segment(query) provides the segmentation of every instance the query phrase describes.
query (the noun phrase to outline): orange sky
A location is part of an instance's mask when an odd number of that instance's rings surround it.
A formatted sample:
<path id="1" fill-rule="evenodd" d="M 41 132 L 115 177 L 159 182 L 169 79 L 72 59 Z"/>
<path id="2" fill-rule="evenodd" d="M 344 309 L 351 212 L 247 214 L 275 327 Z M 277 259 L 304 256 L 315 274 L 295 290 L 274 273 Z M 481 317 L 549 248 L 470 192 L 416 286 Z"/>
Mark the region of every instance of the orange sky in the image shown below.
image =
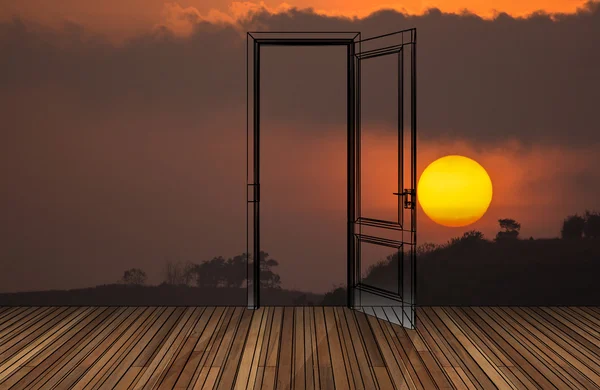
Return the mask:
<path id="1" fill-rule="evenodd" d="M 312 8 L 320 14 L 364 17 L 375 11 L 382 9 L 392 9 L 413 14 L 420 14 L 429 8 L 438 8 L 445 12 L 460 12 L 466 9 L 485 18 L 493 17 L 496 12 L 505 12 L 513 16 L 525 16 L 540 10 L 550 13 L 572 13 L 585 4 L 585 0 L 538 0 L 526 1 L 504 0 L 410 0 L 402 2 L 392 1 L 324 0 L 293 0 L 283 1 L 277 0 L 242 2 L 233 2 L 225 0 L 182 0 L 173 2 L 161 0 L 108 0 L 91 2 L 76 0 L 49 1 L 43 0 L 21 0 L 2 3 L 0 7 L 0 21 L 18 16 L 45 24 L 56 25 L 66 20 L 81 24 L 96 32 L 108 34 L 114 38 L 125 38 L 150 29 L 157 25 L 166 25 L 183 34 L 188 31 L 189 18 L 231 22 L 240 17 L 247 15 L 248 11 L 265 8 L 272 12 L 279 12 L 290 7 L 305 8 Z"/>

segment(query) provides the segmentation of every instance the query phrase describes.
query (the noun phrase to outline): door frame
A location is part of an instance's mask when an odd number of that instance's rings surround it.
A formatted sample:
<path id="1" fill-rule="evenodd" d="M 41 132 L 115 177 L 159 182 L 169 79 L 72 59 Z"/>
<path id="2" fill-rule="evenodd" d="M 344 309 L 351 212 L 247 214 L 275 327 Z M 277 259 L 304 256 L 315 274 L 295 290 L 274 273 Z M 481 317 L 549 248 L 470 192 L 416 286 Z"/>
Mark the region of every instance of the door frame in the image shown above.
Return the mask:
<path id="1" fill-rule="evenodd" d="M 360 223 L 360 97 L 357 91 L 360 84 L 360 71 L 356 71 L 360 64 L 363 42 L 371 41 L 400 34 L 401 43 L 389 47 L 370 51 L 371 55 L 377 55 L 377 51 L 393 48 L 401 48 L 405 45 L 412 45 L 411 56 L 411 80 L 412 86 L 411 101 L 411 130 L 416 140 L 416 28 L 409 29 L 363 39 L 360 32 L 281 32 L 277 31 L 259 32 L 248 32 L 246 43 L 246 68 L 247 88 L 246 92 L 247 114 L 246 130 L 247 142 L 246 197 L 247 206 L 246 211 L 247 309 L 260 309 L 260 261 L 250 261 L 259 257 L 260 251 L 260 49 L 264 46 L 345 46 L 347 54 L 347 192 L 347 307 L 358 310 L 356 292 L 360 284 L 360 260 L 356 242 L 360 237 L 356 230 Z M 411 222 L 411 243 L 414 238 L 413 257 L 416 247 L 416 213 L 412 209 L 414 216 Z M 412 286 L 413 291 L 411 305 L 416 304 L 416 278 L 413 277 Z M 416 173 L 416 141 L 412 149 L 413 167 Z M 410 202 L 415 202 L 414 187 Z M 411 273 L 416 276 L 416 261 Z"/>

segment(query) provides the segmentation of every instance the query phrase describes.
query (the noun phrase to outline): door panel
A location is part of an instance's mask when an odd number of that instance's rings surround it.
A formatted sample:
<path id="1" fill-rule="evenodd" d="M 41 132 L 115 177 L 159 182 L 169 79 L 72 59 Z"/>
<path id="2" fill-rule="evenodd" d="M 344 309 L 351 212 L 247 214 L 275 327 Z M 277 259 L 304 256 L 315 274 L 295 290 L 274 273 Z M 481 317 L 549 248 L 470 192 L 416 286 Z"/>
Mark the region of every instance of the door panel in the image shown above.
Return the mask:
<path id="1" fill-rule="evenodd" d="M 356 219 L 354 223 L 354 232 L 356 279 L 353 304 L 355 309 L 410 328 L 415 328 L 416 216 L 416 90 L 415 53 L 416 31 L 412 29 L 356 42 L 355 49 L 356 89 L 355 147 L 354 152 L 356 168 Z"/>

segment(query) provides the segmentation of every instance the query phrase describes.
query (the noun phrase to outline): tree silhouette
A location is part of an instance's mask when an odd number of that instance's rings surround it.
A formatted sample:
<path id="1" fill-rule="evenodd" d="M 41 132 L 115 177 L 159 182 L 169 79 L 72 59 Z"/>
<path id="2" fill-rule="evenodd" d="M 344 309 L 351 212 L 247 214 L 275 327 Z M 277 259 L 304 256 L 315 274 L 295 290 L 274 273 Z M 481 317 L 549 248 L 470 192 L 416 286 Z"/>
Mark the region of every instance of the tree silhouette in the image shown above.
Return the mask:
<path id="1" fill-rule="evenodd" d="M 165 268 L 165 283 L 172 285 L 190 285 L 194 277 L 194 265 L 188 262 L 185 263 L 181 262 L 177 262 L 167 261 Z"/>
<path id="2" fill-rule="evenodd" d="M 223 268 L 223 281 L 226 287 L 230 287 L 237 288 L 241 287 L 246 280 L 247 275 L 247 271 L 246 266 L 247 266 L 246 253 L 228 259 Z"/>
<path id="3" fill-rule="evenodd" d="M 260 277 L 261 287 L 266 288 L 274 288 L 281 289 L 281 281 L 280 276 L 272 271 L 272 267 L 275 267 L 279 265 L 278 261 L 274 259 L 268 259 L 269 255 L 267 252 L 261 251 L 259 256 L 260 260 Z"/>
<path id="4" fill-rule="evenodd" d="M 585 224 L 585 219 L 581 216 L 576 214 L 567 217 L 563 222 L 561 233 L 561 239 L 581 239 L 583 235 Z"/>
<path id="5" fill-rule="evenodd" d="M 192 271 L 197 286 L 202 287 L 218 287 L 239 288 L 243 287 L 247 277 L 247 254 L 243 253 L 227 260 L 221 256 L 216 257 L 211 260 L 194 265 Z M 268 259 L 269 254 L 261 250 L 260 255 L 261 262 L 260 271 L 261 286 L 271 288 L 280 288 L 281 281 L 280 276 L 272 271 L 272 268 L 278 266 L 279 263 L 274 259 Z"/>
<path id="6" fill-rule="evenodd" d="M 585 217 L 585 223 L 583 231 L 585 237 L 592 238 L 600 238 L 600 213 L 595 211 L 591 212 L 586 210 Z"/>
<path id="7" fill-rule="evenodd" d="M 224 269 L 226 265 L 226 261 L 221 255 L 210 260 L 194 266 L 194 274 L 196 277 L 196 282 L 199 287 L 219 287 L 226 283 L 224 275 Z"/>
<path id="8" fill-rule="evenodd" d="M 122 283 L 130 285 L 144 285 L 146 281 L 147 277 L 145 272 L 138 268 L 132 268 L 125 271 L 122 278 Z"/>
<path id="9" fill-rule="evenodd" d="M 520 231 L 521 225 L 513 219 L 499 219 L 498 221 L 501 229 L 503 229 L 503 231 L 498 232 L 496 236 L 496 240 L 513 239 L 517 239 Z"/>

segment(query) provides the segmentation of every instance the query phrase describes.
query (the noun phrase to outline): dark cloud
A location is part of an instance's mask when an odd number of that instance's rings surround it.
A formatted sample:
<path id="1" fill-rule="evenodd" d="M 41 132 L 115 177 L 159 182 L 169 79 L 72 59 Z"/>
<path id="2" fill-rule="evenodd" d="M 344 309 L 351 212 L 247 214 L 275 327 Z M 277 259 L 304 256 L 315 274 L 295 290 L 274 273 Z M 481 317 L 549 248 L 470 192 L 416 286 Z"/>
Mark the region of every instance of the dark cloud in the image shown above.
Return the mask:
<path id="1" fill-rule="evenodd" d="M 457 15 L 431 10 L 423 16 L 406 16 L 393 11 L 380 11 L 363 20 L 324 17 L 298 10 L 276 15 L 258 13 L 246 24 L 276 30 L 338 30 L 359 31 L 368 36 L 406 27 L 418 27 L 418 95 L 419 121 L 422 137 L 459 137 L 479 141 L 497 141 L 513 137 L 528 142 L 586 143 L 599 141 L 594 110 L 600 98 L 600 50 L 600 8 L 598 3 L 591 3 L 578 14 L 553 17 L 541 14 L 525 19 L 516 19 L 502 13 L 492 22 L 470 14 Z M 71 25 L 59 32 L 39 31 L 18 20 L 0 27 L 3 57 L 0 67 L 4 96 L 17 89 L 54 85 L 68 92 L 81 112 L 88 116 L 102 116 L 123 109 L 141 113 L 158 110 L 197 116 L 213 115 L 217 112 L 243 111 L 245 92 L 245 43 L 242 34 L 232 28 L 199 23 L 193 36 L 186 39 L 176 38 L 164 30 L 130 41 L 123 47 L 114 47 L 107 43 L 83 39 L 82 28 Z M 272 57 L 276 63 L 263 69 L 281 87 L 272 91 L 288 97 L 290 85 L 281 80 L 304 83 L 309 77 L 314 84 L 325 83 L 332 76 L 319 68 L 338 67 L 339 72 L 344 72 L 343 52 L 327 54 L 318 51 L 275 49 L 286 54 Z M 326 108 L 332 97 L 305 87 L 305 95 L 294 93 L 294 101 L 311 100 Z M 276 107 L 281 116 L 297 124 L 297 106 L 282 98 Z M 330 114 L 325 109 L 309 119 L 316 123 Z M 387 99 L 381 99 L 381 112 L 373 111 L 373 115 L 383 115 Z M 382 72 L 381 79 L 371 82 L 385 84 L 387 72 Z M 375 96 L 365 96 L 365 100 L 376 100 Z M 61 47 L 52 42 L 63 42 Z"/>

